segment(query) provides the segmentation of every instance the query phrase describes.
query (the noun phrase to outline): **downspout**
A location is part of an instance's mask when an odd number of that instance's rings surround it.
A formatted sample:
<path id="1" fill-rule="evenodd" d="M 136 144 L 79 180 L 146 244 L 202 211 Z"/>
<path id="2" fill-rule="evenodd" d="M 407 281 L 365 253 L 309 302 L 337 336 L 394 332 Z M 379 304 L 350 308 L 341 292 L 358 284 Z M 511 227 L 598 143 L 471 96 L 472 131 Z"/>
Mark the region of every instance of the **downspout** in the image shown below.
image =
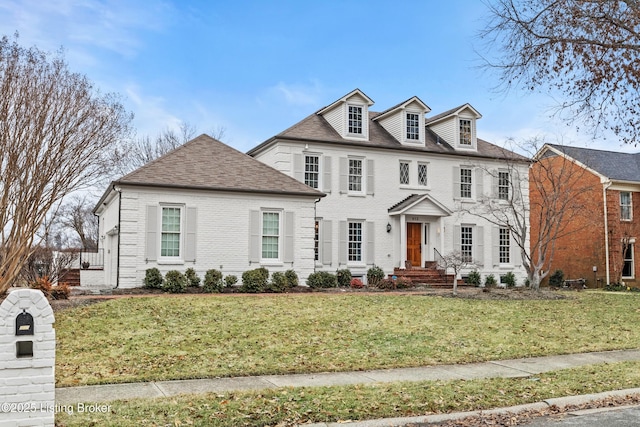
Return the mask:
<path id="1" fill-rule="evenodd" d="M 610 272 L 609 249 L 608 221 L 607 214 L 607 206 L 606 191 L 612 184 L 610 180 L 603 184 L 603 193 L 604 223 L 604 227 L 605 249 L 606 281 L 605 285 L 608 285 L 610 282 Z"/>
<path id="2" fill-rule="evenodd" d="M 120 237 L 121 229 L 121 206 L 122 196 L 121 189 L 117 188 L 114 185 L 114 190 L 118 192 L 118 222 L 117 247 L 116 270 L 116 283 L 115 288 L 117 289 L 119 287 L 120 267 L 120 245 L 121 241 Z"/>

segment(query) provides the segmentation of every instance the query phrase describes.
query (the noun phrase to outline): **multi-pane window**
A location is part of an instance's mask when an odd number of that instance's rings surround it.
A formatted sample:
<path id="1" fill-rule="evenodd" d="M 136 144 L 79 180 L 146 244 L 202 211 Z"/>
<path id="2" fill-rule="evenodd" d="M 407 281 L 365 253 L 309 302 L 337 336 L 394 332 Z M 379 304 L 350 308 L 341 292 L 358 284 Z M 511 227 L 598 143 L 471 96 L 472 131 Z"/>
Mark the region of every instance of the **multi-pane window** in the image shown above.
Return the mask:
<path id="1" fill-rule="evenodd" d="M 499 230 L 499 262 L 502 264 L 506 264 L 510 263 L 510 234 L 509 229 L 505 227 L 501 227 Z"/>
<path id="2" fill-rule="evenodd" d="M 305 155 L 305 184 L 313 188 L 318 188 L 319 184 L 319 157 L 312 155 Z"/>
<path id="3" fill-rule="evenodd" d="M 632 242 L 625 245 L 623 243 L 623 247 L 624 263 L 622 273 L 622 277 L 629 278 L 634 277 L 634 259 L 633 255 L 634 251 Z"/>
<path id="4" fill-rule="evenodd" d="M 418 163 L 418 184 L 422 186 L 427 186 L 427 164 L 422 163 Z"/>
<path id="5" fill-rule="evenodd" d="M 631 192 L 620 192 L 620 207 L 621 217 L 620 215 L 621 220 L 631 220 L 632 205 Z"/>
<path id="6" fill-rule="evenodd" d="M 461 254 L 462 258 L 465 262 L 471 262 L 473 258 L 473 227 L 469 226 L 461 226 L 460 245 Z"/>
<path id="7" fill-rule="evenodd" d="M 498 171 L 498 199 L 503 200 L 509 200 L 509 195 L 510 179 L 509 172 L 505 171 Z"/>
<path id="8" fill-rule="evenodd" d="M 360 159 L 349 159 L 349 191 L 358 192 L 362 192 L 362 177 L 363 169 L 362 171 L 363 161 Z"/>
<path id="9" fill-rule="evenodd" d="M 348 105 L 348 134 L 363 134 L 362 123 L 363 109 L 362 106 Z"/>
<path id="10" fill-rule="evenodd" d="M 319 261 L 319 221 L 315 220 L 314 239 L 314 257 L 315 261 Z"/>
<path id="11" fill-rule="evenodd" d="M 414 113 L 406 113 L 406 136 L 407 140 L 419 140 L 419 115 Z"/>
<path id="12" fill-rule="evenodd" d="M 362 261 L 362 222 L 349 222 L 348 227 L 348 261 Z"/>
<path id="13" fill-rule="evenodd" d="M 400 162 L 399 167 L 400 180 L 400 184 L 409 184 L 409 163 L 407 162 Z"/>
<path id="14" fill-rule="evenodd" d="M 460 168 L 460 196 L 463 198 L 472 198 L 472 170 L 469 168 Z"/>
<path id="15" fill-rule="evenodd" d="M 161 257 L 180 257 L 181 226 L 181 207 L 162 207 L 161 232 Z"/>
<path id="16" fill-rule="evenodd" d="M 262 212 L 262 259 L 279 259 L 280 218 L 280 214 L 277 212 Z"/>
<path id="17" fill-rule="evenodd" d="M 459 128 L 460 134 L 460 145 L 472 145 L 471 130 L 471 120 L 464 119 L 460 119 L 459 122 L 460 130 Z"/>

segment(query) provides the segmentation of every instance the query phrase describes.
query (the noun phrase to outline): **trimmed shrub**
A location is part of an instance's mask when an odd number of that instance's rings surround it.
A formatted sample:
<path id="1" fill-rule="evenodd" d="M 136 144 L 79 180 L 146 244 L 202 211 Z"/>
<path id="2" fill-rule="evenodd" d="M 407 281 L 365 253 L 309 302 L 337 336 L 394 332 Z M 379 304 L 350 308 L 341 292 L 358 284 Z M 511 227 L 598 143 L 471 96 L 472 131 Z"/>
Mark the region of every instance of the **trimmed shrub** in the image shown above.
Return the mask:
<path id="1" fill-rule="evenodd" d="M 384 279 L 385 275 L 384 271 L 379 267 L 374 265 L 374 266 L 370 268 L 367 272 L 367 283 L 371 286 L 377 286 L 378 282 L 379 282 Z"/>
<path id="2" fill-rule="evenodd" d="M 52 286 L 50 294 L 52 299 L 59 300 L 68 299 L 71 293 L 71 289 L 69 285 L 65 282 L 59 284 L 56 286 Z"/>
<path id="3" fill-rule="evenodd" d="M 293 270 L 292 269 L 285 271 L 284 275 L 286 279 L 287 285 L 288 288 L 292 288 L 298 286 L 299 283 L 299 279 L 297 273 Z"/>
<path id="4" fill-rule="evenodd" d="M 337 287 L 338 284 L 336 275 L 329 272 L 322 271 L 313 273 L 307 278 L 306 284 L 310 287 L 315 289 L 322 288 L 328 288 Z"/>
<path id="5" fill-rule="evenodd" d="M 358 278 L 352 278 L 350 282 L 350 284 L 351 288 L 358 289 L 360 289 L 364 287 L 364 285 L 362 281 Z"/>
<path id="6" fill-rule="evenodd" d="M 349 269 L 339 269 L 336 273 L 337 280 L 339 288 L 340 287 L 349 287 L 351 282 L 352 276 L 352 275 Z"/>
<path id="7" fill-rule="evenodd" d="M 162 289 L 164 280 L 160 271 L 156 268 L 151 268 L 146 270 L 145 274 L 144 283 L 144 287 L 152 289 Z"/>
<path id="8" fill-rule="evenodd" d="M 508 287 L 515 287 L 516 285 L 516 278 L 514 273 L 512 272 L 508 272 L 503 276 L 501 278 L 501 282 L 505 284 Z"/>
<path id="9" fill-rule="evenodd" d="M 42 291 L 45 297 L 51 297 L 52 284 L 49 280 L 48 276 L 44 276 L 36 278 L 34 282 L 30 284 L 30 288 Z"/>
<path id="10" fill-rule="evenodd" d="M 469 274 L 466 280 L 467 284 L 473 285 L 477 287 L 480 286 L 481 282 L 481 277 L 480 273 L 476 270 L 472 270 Z"/>
<path id="11" fill-rule="evenodd" d="M 205 274 L 203 289 L 204 292 L 210 293 L 221 292 L 223 285 L 222 274 L 219 270 L 213 269 L 209 269 Z"/>
<path id="12" fill-rule="evenodd" d="M 396 289 L 396 281 L 390 278 L 383 278 L 382 280 L 378 281 L 378 282 L 375 287 L 379 289 L 386 290 Z"/>
<path id="13" fill-rule="evenodd" d="M 272 275 L 271 280 L 268 286 L 268 290 L 271 292 L 281 293 L 286 291 L 288 286 L 287 287 L 287 282 L 285 274 L 281 272 L 274 272 Z"/>
<path id="14" fill-rule="evenodd" d="M 236 284 L 238 281 L 238 280 L 237 276 L 233 275 L 227 275 L 224 279 L 224 283 L 225 287 L 229 288 Z"/>
<path id="15" fill-rule="evenodd" d="M 171 293 L 182 293 L 186 292 L 187 284 L 187 279 L 183 274 L 176 270 L 171 270 L 166 273 L 163 286 L 163 291 Z"/>
<path id="16" fill-rule="evenodd" d="M 185 272 L 185 276 L 190 287 L 199 287 L 201 282 L 201 280 L 194 269 L 192 268 L 188 268 Z"/>
<path id="17" fill-rule="evenodd" d="M 264 292 L 267 288 L 269 276 L 269 270 L 263 267 L 261 267 L 256 269 L 247 271 L 243 273 L 242 278 L 242 288 L 241 288 L 243 292 L 253 293 Z"/>
<path id="18" fill-rule="evenodd" d="M 562 287 L 564 284 L 564 275 L 563 271 L 558 269 L 559 270 L 555 270 L 553 274 L 549 277 L 549 285 L 553 287 Z"/>
<path id="19" fill-rule="evenodd" d="M 407 289 L 415 287 L 415 285 L 410 277 L 400 276 L 395 280 L 395 284 L 397 289 Z"/>
<path id="20" fill-rule="evenodd" d="M 488 288 L 496 286 L 497 282 L 495 276 L 492 274 L 489 275 L 485 277 L 484 286 Z"/>

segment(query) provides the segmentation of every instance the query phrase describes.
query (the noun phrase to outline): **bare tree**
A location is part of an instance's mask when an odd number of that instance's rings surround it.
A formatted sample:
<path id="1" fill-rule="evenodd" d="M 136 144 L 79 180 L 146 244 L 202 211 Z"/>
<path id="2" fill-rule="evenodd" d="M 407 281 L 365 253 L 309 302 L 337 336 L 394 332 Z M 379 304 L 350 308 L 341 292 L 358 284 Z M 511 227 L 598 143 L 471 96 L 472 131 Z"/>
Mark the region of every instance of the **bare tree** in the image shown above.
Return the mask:
<path id="1" fill-rule="evenodd" d="M 178 131 L 168 128 L 158 134 L 154 140 L 149 136 L 144 136 L 133 141 L 130 145 L 127 156 L 128 160 L 125 173 L 136 169 L 177 148 L 195 137 L 197 133 L 197 128 L 186 122 L 182 122 L 179 127 Z M 218 126 L 208 134 L 218 140 L 224 139 L 226 131 L 224 127 Z"/>
<path id="2" fill-rule="evenodd" d="M 71 250 L 57 251 L 48 246 L 37 246 L 32 251 L 20 272 L 20 278 L 24 284 L 34 284 L 38 278 L 47 277 L 53 283 L 58 283 L 78 258 L 78 250 Z"/>
<path id="3" fill-rule="evenodd" d="M 583 122 L 596 132 L 602 127 L 611 130 L 625 142 L 636 144 L 640 137 L 640 92 L 640 6 L 636 0 L 611 1 L 607 0 L 487 0 L 491 18 L 486 28 L 481 34 L 490 50 L 498 50 L 497 58 L 485 58 L 487 67 L 499 71 L 503 89 L 518 86 L 530 91 L 541 90 L 559 91 L 565 100 L 559 104 L 565 120 Z"/>
<path id="4" fill-rule="evenodd" d="M 460 251 L 456 250 L 441 256 L 437 261 L 439 267 L 447 271 L 453 271 L 453 295 L 457 295 L 457 286 L 458 276 L 461 271 L 466 268 L 475 265 L 471 257 L 466 254 L 464 254 Z"/>
<path id="5" fill-rule="evenodd" d="M 16 35 L 13 41 L 4 36 L 0 41 L 0 155 L 0 287 L 0 294 L 12 285 L 37 245 L 36 234 L 43 224 L 48 213 L 60 203 L 64 196 L 94 183 L 102 177 L 104 171 L 112 167 L 111 149 L 128 134 L 132 115 L 126 112 L 115 94 L 100 94 L 85 76 L 70 71 L 60 51 L 53 57 L 34 47 L 27 49 L 20 46 Z"/>
<path id="6" fill-rule="evenodd" d="M 72 231 L 74 236 L 67 245 L 74 247 L 78 247 L 87 250 L 93 250 L 98 248 L 98 217 L 91 212 L 95 202 L 91 196 L 86 194 L 82 195 L 74 195 L 64 202 L 58 212 L 57 220 L 62 232 Z"/>
<path id="7" fill-rule="evenodd" d="M 572 161 L 562 156 L 551 154 L 540 158 L 535 158 L 530 167 L 524 169 L 521 163 L 504 158 L 499 169 L 484 169 L 492 177 L 494 182 L 491 193 L 482 195 L 474 205 L 460 206 L 459 210 L 479 217 L 498 227 L 507 229 L 513 242 L 517 245 L 523 265 L 527 273 L 530 287 L 537 290 L 542 280 L 549 274 L 555 253 L 557 240 L 568 235 L 578 232 L 590 223 L 586 220 L 591 213 L 585 211 L 585 198 L 593 187 L 592 181 L 585 179 L 589 173 L 586 167 L 576 166 Z M 536 138 L 523 143 L 521 149 L 529 152 L 533 156 L 544 144 Z"/>

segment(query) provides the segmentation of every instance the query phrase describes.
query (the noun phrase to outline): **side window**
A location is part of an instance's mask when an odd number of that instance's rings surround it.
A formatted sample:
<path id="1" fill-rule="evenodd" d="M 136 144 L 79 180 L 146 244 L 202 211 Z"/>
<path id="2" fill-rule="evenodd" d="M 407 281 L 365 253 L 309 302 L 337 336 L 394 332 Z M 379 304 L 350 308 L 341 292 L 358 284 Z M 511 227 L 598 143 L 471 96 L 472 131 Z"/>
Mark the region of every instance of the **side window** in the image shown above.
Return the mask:
<path id="1" fill-rule="evenodd" d="M 410 163 L 401 161 L 399 165 L 399 170 L 400 184 L 404 185 L 408 185 L 410 181 L 409 178 L 409 164 Z"/>
<path id="2" fill-rule="evenodd" d="M 181 243 L 182 223 L 181 219 L 182 215 L 182 207 L 162 207 L 161 218 L 160 256 L 170 258 L 180 258 L 182 254 L 181 249 Z"/>

